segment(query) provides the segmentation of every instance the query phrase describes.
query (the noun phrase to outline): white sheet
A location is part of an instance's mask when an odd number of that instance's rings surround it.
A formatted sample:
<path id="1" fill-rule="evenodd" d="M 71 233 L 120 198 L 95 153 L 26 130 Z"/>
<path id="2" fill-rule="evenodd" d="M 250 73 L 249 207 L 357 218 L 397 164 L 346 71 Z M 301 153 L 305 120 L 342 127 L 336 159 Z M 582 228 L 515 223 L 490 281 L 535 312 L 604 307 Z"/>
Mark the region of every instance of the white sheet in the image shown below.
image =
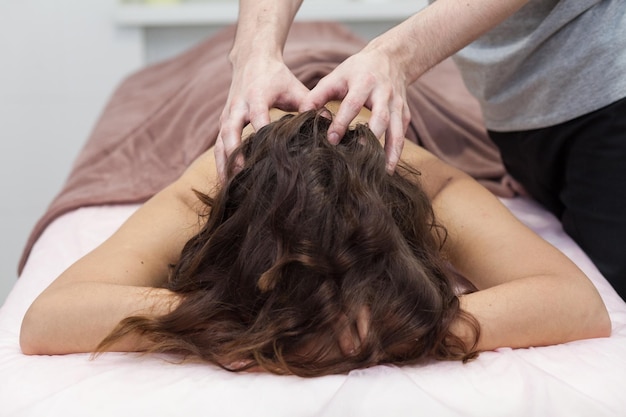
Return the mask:
<path id="1" fill-rule="evenodd" d="M 0 416 L 218 416 L 222 417 L 239 416 L 414 416 L 626 416 L 626 306 L 578 247 L 562 231 L 556 219 L 528 200 L 503 200 L 518 217 L 573 259 L 591 278 L 602 294 L 612 319 L 613 333 L 610 338 L 579 341 L 557 346 L 516 350 L 506 349 L 482 353 L 478 359 L 465 365 L 457 362 L 436 362 L 421 366 L 403 367 L 380 366 L 343 375 L 308 379 L 260 374 L 233 374 L 205 364 L 177 364 L 168 362 L 165 356 L 138 356 L 134 354 L 106 354 L 94 360 L 87 354 L 60 356 L 26 356 L 21 354 L 18 341 L 21 320 L 32 300 L 67 266 L 107 237 L 135 210 L 137 206 L 116 206 L 85 208 L 67 214 L 50 225 L 37 243 L 22 275 L 0 311 Z"/>

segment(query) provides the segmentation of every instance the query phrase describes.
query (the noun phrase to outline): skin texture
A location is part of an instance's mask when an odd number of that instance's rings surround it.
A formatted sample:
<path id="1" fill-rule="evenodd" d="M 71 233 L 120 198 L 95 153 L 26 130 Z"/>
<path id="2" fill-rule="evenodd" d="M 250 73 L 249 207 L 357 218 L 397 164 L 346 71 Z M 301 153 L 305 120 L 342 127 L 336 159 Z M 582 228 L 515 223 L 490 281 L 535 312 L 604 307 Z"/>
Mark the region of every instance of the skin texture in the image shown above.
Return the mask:
<path id="1" fill-rule="evenodd" d="M 606 309 L 597 291 L 581 270 L 560 252 L 523 225 L 490 193 L 468 176 L 451 167 L 415 144 L 406 142 L 402 157 L 404 162 L 420 170 L 422 187 L 432 202 L 436 218 L 449 232 L 442 251 L 453 266 L 475 285 L 478 291 L 460 297 L 461 308 L 478 320 L 481 329 L 477 350 L 490 350 L 501 347 L 523 347 L 556 344 L 579 339 L 609 336 L 610 323 Z M 197 159 L 178 180 L 150 199 L 107 241 L 66 270 L 35 300 L 23 320 L 20 341 L 24 354 L 62 354 L 93 351 L 123 318 L 138 314 L 161 315 L 172 310 L 179 300 L 177 295 L 162 288 L 168 277 L 169 265 L 177 262 L 183 245 L 202 227 L 198 215 L 200 205 L 194 189 L 213 196 L 220 184 L 213 151 L 209 150 Z M 359 311 L 355 327 L 339 341 L 344 353 L 356 348 L 367 331 L 368 310 Z M 132 334 L 119 339 L 106 349 L 117 351 L 141 351 L 148 348 L 146 339 Z M 452 323 L 453 333 L 471 343 L 472 332 L 465 321 Z M 371 113 L 364 108 L 354 122 L 368 121 Z M 280 117 L 284 112 L 274 110 L 269 113 L 272 120 Z M 335 111 L 340 104 L 334 103 L 328 106 Z"/>
<path id="2" fill-rule="evenodd" d="M 303 0 L 292 0 L 277 2 L 269 0 L 240 0 L 238 27 L 230 58 L 233 68 L 233 78 L 227 102 L 221 116 L 221 128 L 215 148 L 218 173 L 223 176 L 227 158 L 241 141 L 241 130 L 248 121 L 257 129 L 269 122 L 268 108 L 276 107 L 285 110 L 304 110 L 318 109 L 331 100 L 342 100 L 341 105 L 329 129 L 329 141 L 336 144 L 363 106 L 372 110 L 369 127 L 377 137 L 386 136 L 387 171 L 393 172 L 400 157 L 410 116 L 406 101 L 406 87 L 435 65 L 470 43 L 520 9 L 528 0 L 439 0 L 371 41 L 362 50 L 345 61 L 323 79 L 310 92 L 298 81 L 284 64 L 282 52 L 289 28 Z"/>

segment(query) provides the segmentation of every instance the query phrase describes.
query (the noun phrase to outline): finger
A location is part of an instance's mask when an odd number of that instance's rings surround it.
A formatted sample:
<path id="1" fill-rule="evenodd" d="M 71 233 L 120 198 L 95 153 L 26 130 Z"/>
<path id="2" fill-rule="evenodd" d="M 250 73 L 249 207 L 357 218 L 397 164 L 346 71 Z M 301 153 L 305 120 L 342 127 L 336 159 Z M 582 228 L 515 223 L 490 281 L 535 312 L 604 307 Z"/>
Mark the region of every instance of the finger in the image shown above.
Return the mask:
<path id="1" fill-rule="evenodd" d="M 229 115 L 221 115 L 224 119 L 221 124 L 221 128 L 219 132 L 214 151 L 216 159 L 216 163 L 220 180 L 225 181 L 227 174 L 227 162 L 229 157 L 241 143 L 241 137 L 243 126 L 246 122 L 246 116 L 244 111 L 232 111 Z"/>
<path id="2" fill-rule="evenodd" d="M 219 134 L 214 147 L 214 152 L 219 183 L 224 184 L 226 180 L 226 165 L 227 157 L 224 151 L 223 140 Z"/>
<path id="3" fill-rule="evenodd" d="M 223 185 L 227 180 L 229 175 L 228 168 L 228 160 L 232 151 L 228 154 L 225 150 L 223 138 L 219 135 L 214 146 L 214 152 L 219 183 Z M 231 176 L 241 171 L 244 164 L 244 158 L 242 154 L 238 154 L 233 162 Z"/>
<path id="4" fill-rule="evenodd" d="M 359 338 L 362 344 L 367 337 L 369 330 L 369 325 L 371 316 L 371 312 L 369 306 L 362 306 L 359 310 L 356 321 L 356 325 Z"/>
<path id="5" fill-rule="evenodd" d="M 241 143 L 240 136 L 237 136 L 239 141 L 230 145 L 230 148 L 227 147 L 224 137 L 219 134 L 214 148 L 214 152 L 219 182 L 223 184 L 227 181 L 229 174 L 229 159 L 231 155 L 239 145 Z M 241 156 L 238 156 L 233 166 L 234 172 L 238 172 L 243 164 L 243 160 Z"/>
<path id="6" fill-rule="evenodd" d="M 253 127 L 255 131 L 260 129 L 270 123 L 269 110 L 269 106 L 263 102 L 256 101 L 258 102 L 250 103 L 250 109 L 248 118 Z"/>
<path id="7" fill-rule="evenodd" d="M 234 162 L 233 163 L 233 170 L 232 175 L 239 173 L 243 168 L 244 162 L 244 158 L 243 154 L 239 153 L 235 158 Z"/>
<path id="8" fill-rule="evenodd" d="M 224 155 L 225 153 L 226 157 L 230 156 L 234 151 L 241 143 L 241 135 L 245 119 L 239 119 L 235 120 L 225 123 L 220 131 L 219 136 L 221 139 Z"/>
<path id="9" fill-rule="evenodd" d="M 362 90 L 357 92 L 352 92 L 355 90 L 350 90 L 342 102 L 328 130 L 328 140 L 333 144 L 337 144 L 343 136 L 352 121 L 359 113 L 362 109 L 370 92 Z"/>
<path id="10" fill-rule="evenodd" d="M 345 314 L 341 314 L 337 322 L 337 327 L 336 331 L 338 332 L 337 339 L 338 344 L 341 351 L 345 356 L 351 356 L 355 354 L 357 349 L 360 347 L 360 342 L 357 331 L 350 322 Z"/>
<path id="11" fill-rule="evenodd" d="M 320 109 L 330 101 L 334 99 L 343 99 L 348 91 L 347 88 L 339 87 L 329 76 L 323 78 L 318 83 L 305 97 L 299 107 L 299 111 L 301 112 Z"/>
<path id="12" fill-rule="evenodd" d="M 404 144 L 405 123 L 403 121 L 403 111 L 392 111 L 390 118 L 389 128 L 387 129 L 384 146 L 386 157 L 386 170 L 390 175 L 394 172 L 401 155 Z"/>
<path id="13" fill-rule="evenodd" d="M 403 136 L 406 137 L 406 133 L 411 119 L 411 114 L 408 106 L 406 103 L 406 99 L 404 99 L 403 110 L 402 109 L 403 125 Z"/>
<path id="14" fill-rule="evenodd" d="M 379 92 L 373 92 L 372 97 L 371 115 L 367 125 L 377 138 L 381 138 L 384 132 L 388 130 L 390 119 L 390 109 L 389 104 L 390 94 L 378 91 Z"/>

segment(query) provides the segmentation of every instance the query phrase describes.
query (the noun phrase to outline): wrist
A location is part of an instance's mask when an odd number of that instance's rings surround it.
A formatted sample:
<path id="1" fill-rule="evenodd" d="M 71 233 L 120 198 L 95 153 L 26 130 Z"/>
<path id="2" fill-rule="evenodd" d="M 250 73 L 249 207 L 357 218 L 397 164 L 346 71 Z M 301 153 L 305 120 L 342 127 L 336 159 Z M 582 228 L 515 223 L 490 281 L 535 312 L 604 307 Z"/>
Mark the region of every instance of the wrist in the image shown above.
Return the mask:
<path id="1" fill-rule="evenodd" d="M 303 0 L 280 1 L 268 0 L 240 0 L 238 22 L 234 44 L 229 57 L 232 64 L 236 65 L 241 62 L 247 62 L 255 56 L 282 61 L 282 52 L 293 20 Z"/>
<path id="2" fill-rule="evenodd" d="M 398 73 L 396 76 L 403 78 L 404 84 L 408 86 L 416 80 L 433 66 L 437 64 L 437 58 L 433 56 L 429 52 L 429 48 L 422 47 L 424 40 L 419 38 L 416 34 L 413 27 L 412 22 L 406 21 L 401 24 L 391 29 L 369 42 L 363 51 L 377 51 L 386 62 L 392 63 Z"/>
<path id="3" fill-rule="evenodd" d="M 396 43 L 389 33 L 374 39 L 363 49 L 362 53 L 374 56 L 373 60 L 382 64 L 385 63 L 390 67 L 390 73 L 394 79 L 400 81 L 406 86 L 412 82 L 409 78 L 412 61 L 414 61 L 413 52 L 401 44 Z"/>
<path id="4" fill-rule="evenodd" d="M 263 49 L 256 47 L 251 47 L 247 45 L 234 45 L 228 56 L 229 61 L 234 69 L 239 67 L 244 68 L 249 65 L 255 68 L 262 64 L 264 67 L 268 61 L 283 62 L 282 47 L 278 45 L 270 46 L 266 45 Z M 254 63 L 260 63 L 258 65 Z"/>

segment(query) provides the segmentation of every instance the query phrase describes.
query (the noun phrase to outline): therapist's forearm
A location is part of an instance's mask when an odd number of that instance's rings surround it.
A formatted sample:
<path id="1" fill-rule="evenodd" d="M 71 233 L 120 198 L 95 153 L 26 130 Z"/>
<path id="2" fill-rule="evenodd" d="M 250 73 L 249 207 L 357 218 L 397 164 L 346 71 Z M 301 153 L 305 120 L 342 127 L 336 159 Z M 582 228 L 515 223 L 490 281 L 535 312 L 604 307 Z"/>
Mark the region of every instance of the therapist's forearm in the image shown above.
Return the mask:
<path id="1" fill-rule="evenodd" d="M 529 0 L 437 0 L 432 4 L 370 42 L 365 48 L 373 48 L 382 50 L 403 68 L 408 84 L 412 83 L 424 73 L 438 63 L 463 48 L 483 34 L 496 26 L 521 8 Z"/>
<path id="2" fill-rule="evenodd" d="M 245 59 L 251 55 L 258 54 L 270 57 L 281 57 L 288 33 L 294 18 L 303 0 L 240 0 L 237 28 L 234 45 L 230 54 L 231 61 L 236 61 L 240 59 Z"/>

